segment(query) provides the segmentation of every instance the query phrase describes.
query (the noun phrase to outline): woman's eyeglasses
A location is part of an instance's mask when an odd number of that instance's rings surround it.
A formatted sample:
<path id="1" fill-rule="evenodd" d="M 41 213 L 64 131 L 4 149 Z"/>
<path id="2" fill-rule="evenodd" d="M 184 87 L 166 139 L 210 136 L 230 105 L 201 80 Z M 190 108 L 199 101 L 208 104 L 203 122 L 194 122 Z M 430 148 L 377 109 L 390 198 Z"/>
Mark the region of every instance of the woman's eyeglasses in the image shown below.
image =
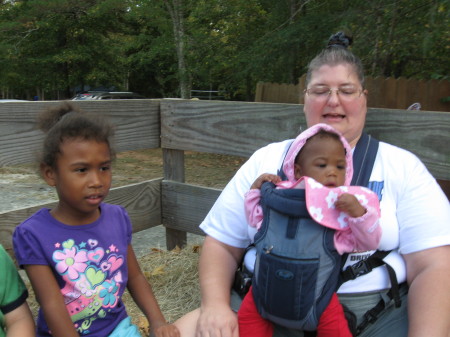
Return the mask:
<path id="1" fill-rule="evenodd" d="M 346 86 L 335 89 L 332 89 L 326 86 L 315 86 L 317 87 L 312 87 L 304 90 L 304 92 L 314 99 L 324 101 L 328 99 L 334 91 L 336 94 L 341 100 L 347 101 L 351 101 L 360 97 L 363 92 L 363 89 L 359 89 L 355 87 L 351 86 Z"/>

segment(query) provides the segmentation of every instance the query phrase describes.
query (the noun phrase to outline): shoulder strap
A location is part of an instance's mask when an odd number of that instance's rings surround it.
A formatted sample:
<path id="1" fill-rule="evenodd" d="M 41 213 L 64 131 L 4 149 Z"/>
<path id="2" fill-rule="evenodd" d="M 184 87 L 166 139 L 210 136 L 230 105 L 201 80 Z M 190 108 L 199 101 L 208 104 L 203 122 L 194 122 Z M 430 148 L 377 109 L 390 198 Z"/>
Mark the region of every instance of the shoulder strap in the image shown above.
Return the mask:
<path id="1" fill-rule="evenodd" d="M 277 174 L 281 179 L 282 180 L 286 180 L 287 178 L 287 177 L 283 170 L 283 165 L 288 152 L 294 140 L 292 140 L 292 141 L 287 148 L 285 154 L 281 163 L 281 165 L 277 172 Z"/>
<path id="2" fill-rule="evenodd" d="M 353 164 L 354 172 L 352 180 L 350 185 L 365 186 L 368 184 L 375 160 L 379 145 L 379 141 L 376 139 L 365 133 L 363 133 L 358 141 L 353 154 Z"/>
<path id="3" fill-rule="evenodd" d="M 376 157 L 379 145 L 379 141 L 364 132 L 356 145 L 353 155 L 354 174 L 350 185 L 367 186 L 369 181 L 370 177 Z M 399 291 L 399 287 L 394 269 L 383 260 L 391 251 L 377 251 L 368 258 L 346 268 L 341 274 L 341 283 L 369 273 L 375 268 L 380 266 L 385 265 L 391 282 L 391 288 L 387 294 L 389 299 L 393 299 L 396 307 L 400 307 L 401 303 Z M 355 336 L 357 336 L 370 324 L 375 322 L 386 306 L 383 298 L 378 304 L 364 314 L 362 322 L 356 327 Z"/>

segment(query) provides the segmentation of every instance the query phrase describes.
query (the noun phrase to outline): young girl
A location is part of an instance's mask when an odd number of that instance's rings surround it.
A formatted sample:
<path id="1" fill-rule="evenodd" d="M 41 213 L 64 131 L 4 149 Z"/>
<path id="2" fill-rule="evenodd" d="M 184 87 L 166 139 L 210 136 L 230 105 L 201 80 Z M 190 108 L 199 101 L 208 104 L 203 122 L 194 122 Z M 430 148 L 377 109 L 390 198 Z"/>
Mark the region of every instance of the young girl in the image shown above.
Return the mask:
<path id="1" fill-rule="evenodd" d="M 276 184 L 278 188 L 305 188 L 307 209 L 313 219 L 325 226 L 336 229 L 334 237 L 334 243 L 339 255 L 347 252 L 373 250 L 377 248 L 381 237 L 381 228 L 379 224 L 379 205 L 376 195 L 368 189 L 354 186 L 342 189 L 336 187 L 349 185 L 352 178 L 353 169 L 352 164 L 352 152 L 346 140 L 336 131 L 331 127 L 325 124 L 317 124 L 299 135 L 292 144 L 286 156 L 283 166 L 283 170 L 288 180 L 283 182 L 279 176 L 271 174 L 263 174 L 257 178 L 245 196 L 245 209 L 248 222 L 250 226 L 260 228 L 263 217 L 262 209 L 259 203 L 261 186 L 264 182 L 269 181 Z M 240 337 L 268 337 L 273 335 L 273 326 L 271 322 L 262 318 L 257 310 L 252 291 L 249 291 L 243 301 L 238 314 Z M 352 337 L 342 307 L 335 293 L 330 302 L 320 318 L 316 336 L 323 337 Z M 335 202 L 325 205 L 329 201 L 330 191 L 335 193 Z M 355 197 L 355 193 L 364 201 L 364 205 Z M 345 193 L 346 189 L 351 189 L 353 193 Z M 320 208 L 320 213 L 314 213 Z M 272 288 L 267 291 L 277 291 Z"/>
<path id="2" fill-rule="evenodd" d="M 53 209 L 41 209 L 17 227 L 13 236 L 14 249 L 19 265 L 25 269 L 30 280 L 40 306 L 37 323 L 37 336 L 140 336 L 137 327 L 132 325 L 122 301 L 122 296 L 126 288 L 149 321 L 152 330 L 156 336 L 180 336 L 177 328 L 165 321 L 149 284 L 141 271 L 131 245 L 131 222 L 124 207 L 103 203 L 111 186 L 111 166 L 114 155 L 111 145 L 113 128 L 99 117 L 77 111 L 69 104 L 49 110 L 40 116 L 39 127 L 47 133 L 44 143 L 40 171 L 45 181 L 56 188 L 59 201 Z"/>

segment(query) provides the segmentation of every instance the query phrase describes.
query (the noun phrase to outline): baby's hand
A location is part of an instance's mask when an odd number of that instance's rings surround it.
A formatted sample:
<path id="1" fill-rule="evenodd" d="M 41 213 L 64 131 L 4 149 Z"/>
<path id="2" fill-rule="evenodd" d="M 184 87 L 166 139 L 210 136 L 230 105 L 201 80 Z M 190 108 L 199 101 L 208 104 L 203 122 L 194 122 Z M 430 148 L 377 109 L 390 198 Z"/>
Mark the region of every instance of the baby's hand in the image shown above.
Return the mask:
<path id="1" fill-rule="evenodd" d="M 352 217 L 356 218 L 362 216 L 366 213 L 366 209 L 362 206 L 354 195 L 347 193 L 345 193 L 338 197 L 336 202 L 335 203 L 335 208 L 346 213 Z"/>
<path id="2" fill-rule="evenodd" d="M 180 337 L 180 333 L 178 329 L 175 325 L 171 324 L 165 324 L 167 325 L 163 325 L 156 328 L 155 329 L 154 335 L 157 337 Z"/>
<path id="3" fill-rule="evenodd" d="M 251 189 L 261 189 L 262 184 L 265 182 L 271 182 L 275 184 L 281 181 L 281 179 L 279 176 L 272 174 L 265 173 L 265 174 L 260 175 L 251 186 Z"/>

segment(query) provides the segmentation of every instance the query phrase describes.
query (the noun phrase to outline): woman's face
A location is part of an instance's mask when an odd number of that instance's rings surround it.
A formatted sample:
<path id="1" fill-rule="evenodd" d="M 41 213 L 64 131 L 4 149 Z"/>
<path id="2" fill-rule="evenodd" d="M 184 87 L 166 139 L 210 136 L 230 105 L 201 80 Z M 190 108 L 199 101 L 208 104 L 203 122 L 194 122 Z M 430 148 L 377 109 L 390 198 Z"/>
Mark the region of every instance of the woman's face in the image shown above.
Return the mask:
<path id="1" fill-rule="evenodd" d="M 332 126 L 343 134 L 349 143 L 351 147 L 355 146 L 363 130 L 367 109 L 367 91 L 363 89 L 356 73 L 350 65 L 346 64 L 342 64 L 333 66 L 325 65 L 312 72 L 311 80 L 307 87 L 308 92 L 305 92 L 304 102 L 304 110 L 308 127 L 320 123 L 325 123 Z M 329 92 L 329 88 L 332 90 L 331 94 L 322 94 L 325 92 Z M 340 89 L 339 93 L 336 89 Z"/>

